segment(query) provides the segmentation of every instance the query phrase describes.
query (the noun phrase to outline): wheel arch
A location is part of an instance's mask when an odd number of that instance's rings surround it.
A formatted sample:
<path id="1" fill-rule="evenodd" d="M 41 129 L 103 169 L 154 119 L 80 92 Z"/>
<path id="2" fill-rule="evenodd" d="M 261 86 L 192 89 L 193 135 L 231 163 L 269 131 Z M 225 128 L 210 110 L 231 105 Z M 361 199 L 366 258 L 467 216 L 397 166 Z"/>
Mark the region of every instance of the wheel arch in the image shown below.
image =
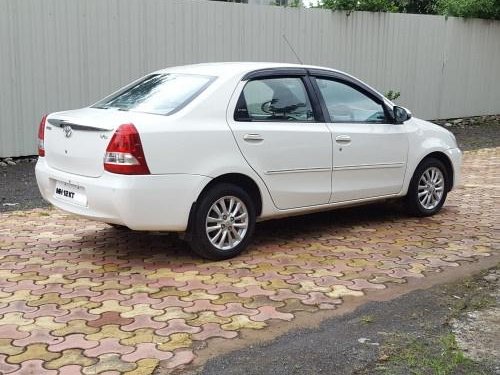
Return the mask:
<path id="1" fill-rule="evenodd" d="M 192 205 L 189 214 L 187 229 L 184 238 L 188 239 L 192 236 L 191 230 L 199 198 L 209 190 L 213 186 L 220 183 L 226 183 L 233 184 L 242 188 L 250 195 L 255 205 L 256 213 L 256 217 L 261 216 L 263 205 L 262 194 L 258 185 L 251 177 L 241 173 L 225 173 L 211 180 L 200 192 L 196 200 Z"/>
<path id="2" fill-rule="evenodd" d="M 255 181 L 250 177 L 244 174 L 240 173 L 226 173 L 215 178 L 210 181 L 203 189 L 200 193 L 198 197 L 200 197 L 208 190 L 213 186 L 219 183 L 227 183 L 236 185 L 245 190 L 249 194 L 252 199 L 256 209 L 256 216 L 258 217 L 262 212 L 262 195 L 259 187 Z"/>
<path id="3" fill-rule="evenodd" d="M 255 204 L 256 212 L 257 217 L 261 215 L 262 211 L 263 204 L 262 199 L 262 194 L 259 187 L 255 181 L 250 177 L 242 173 L 226 173 L 210 180 L 200 192 L 196 200 L 192 205 L 189 217 L 190 221 L 196 208 L 197 201 L 199 201 L 199 198 L 209 190 L 213 186 L 220 183 L 226 183 L 233 184 L 240 187 L 246 191 L 250 196 Z"/>
<path id="4" fill-rule="evenodd" d="M 440 161 L 444 164 L 448 178 L 447 184 L 446 188 L 448 192 L 451 190 L 454 185 L 454 172 L 453 165 L 450 159 L 444 152 L 438 151 L 434 151 L 424 156 L 417 165 L 414 170 L 413 174 L 424 161 L 430 158 L 436 159 Z"/>

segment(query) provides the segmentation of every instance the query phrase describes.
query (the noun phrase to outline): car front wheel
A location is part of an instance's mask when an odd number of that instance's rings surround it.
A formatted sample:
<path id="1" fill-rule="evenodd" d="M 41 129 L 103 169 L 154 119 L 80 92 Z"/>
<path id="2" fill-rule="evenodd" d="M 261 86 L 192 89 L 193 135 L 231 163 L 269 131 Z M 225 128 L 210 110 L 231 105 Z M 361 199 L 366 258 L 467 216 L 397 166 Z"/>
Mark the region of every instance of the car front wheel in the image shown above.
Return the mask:
<path id="1" fill-rule="evenodd" d="M 239 254 L 248 246 L 255 227 L 255 208 L 251 198 L 246 191 L 236 185 L 221 183 L 210 188 L 199 200 L 192 222 L 190 245 L 193 251 L 202 257 L 213 260 L 219 260 L 231 258 Z"/>
<path id="2" fill-rule="evenodd" d="M 406 199 L 406 204 L 410 213 L 417 216 L 429 216 L 438 212 L 442 207 L 447 197 L 448 177 L 446 168 L 440 160 L 433 158 L 428 158 L 423 160 L 417 168 L 411 181 Z"/>

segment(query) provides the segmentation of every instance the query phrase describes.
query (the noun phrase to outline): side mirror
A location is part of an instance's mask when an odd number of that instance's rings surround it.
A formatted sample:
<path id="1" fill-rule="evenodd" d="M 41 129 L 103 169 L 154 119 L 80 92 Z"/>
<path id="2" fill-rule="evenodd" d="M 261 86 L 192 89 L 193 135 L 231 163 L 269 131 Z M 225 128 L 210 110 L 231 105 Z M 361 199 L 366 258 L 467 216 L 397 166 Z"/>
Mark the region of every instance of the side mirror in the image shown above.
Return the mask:
<path id="1" fill-rule="evenodd" d="M 410 111 L 403 107 L 398 106 L 394 106 L 393 109 L 394 119 L 396 124 L 401 124 L 408 120 L 412 117 L 412 115 Z"/>

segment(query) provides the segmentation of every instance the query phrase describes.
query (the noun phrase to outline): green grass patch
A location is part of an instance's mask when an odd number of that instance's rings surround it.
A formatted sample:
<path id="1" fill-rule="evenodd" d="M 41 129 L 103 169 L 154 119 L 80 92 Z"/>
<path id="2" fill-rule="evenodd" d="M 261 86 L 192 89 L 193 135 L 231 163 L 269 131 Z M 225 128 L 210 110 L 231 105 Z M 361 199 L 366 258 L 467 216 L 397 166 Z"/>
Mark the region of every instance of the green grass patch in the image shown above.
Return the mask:
<path id="1" fill-rule="evenodd" d="M 361 317 L 361 322 L 364 324 L 369 324 L 374 322 L 374 317 L 371 315 L 365 315 Z"/>
<path id="2" fill-rule="evenodd" d="M 384 351 L 386 352 L 383 356 L 384 360 L 376 368 L 376 373 L 381 374 L 394 375 L 399 374 L 428 375 L 449 375 L 456 374 L 479 375 L 486 374 L 482 368 L 473 361 L 465 357 L 462 351 L 458 347 L 453 333 L 449 333 L 438 337 L 421 339 L 398 336 L 393 338 L 389 344 L 385 346 Z"/>

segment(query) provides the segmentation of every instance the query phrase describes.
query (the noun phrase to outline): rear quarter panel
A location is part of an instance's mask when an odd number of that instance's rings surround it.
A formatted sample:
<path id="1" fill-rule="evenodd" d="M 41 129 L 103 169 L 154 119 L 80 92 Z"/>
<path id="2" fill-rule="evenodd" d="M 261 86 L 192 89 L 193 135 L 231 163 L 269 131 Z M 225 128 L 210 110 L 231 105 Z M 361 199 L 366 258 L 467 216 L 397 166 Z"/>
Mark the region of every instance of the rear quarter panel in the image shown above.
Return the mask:
<path id="1" fill-rule="evenodd" d="M 140 134 L 148 165 L 152 174 L 185 174 L 206 176 L 212 179 L 228 173 L 241 173 L 253 179 L 257 184 L 261 192 L 263 206 L 262 215 L 273 211 L 274 207 L 266 187 L 256 173 L 252 170 L 243 157 L 226 120 L 226 111 L 229 100 L 240 77 L 236 77 L 231 79 L 217 80 L 206 90 L 190 104 L 178 112 L 170 116 L 152 115 L 143 115 L 135 118 L 134 123 Z"/>

